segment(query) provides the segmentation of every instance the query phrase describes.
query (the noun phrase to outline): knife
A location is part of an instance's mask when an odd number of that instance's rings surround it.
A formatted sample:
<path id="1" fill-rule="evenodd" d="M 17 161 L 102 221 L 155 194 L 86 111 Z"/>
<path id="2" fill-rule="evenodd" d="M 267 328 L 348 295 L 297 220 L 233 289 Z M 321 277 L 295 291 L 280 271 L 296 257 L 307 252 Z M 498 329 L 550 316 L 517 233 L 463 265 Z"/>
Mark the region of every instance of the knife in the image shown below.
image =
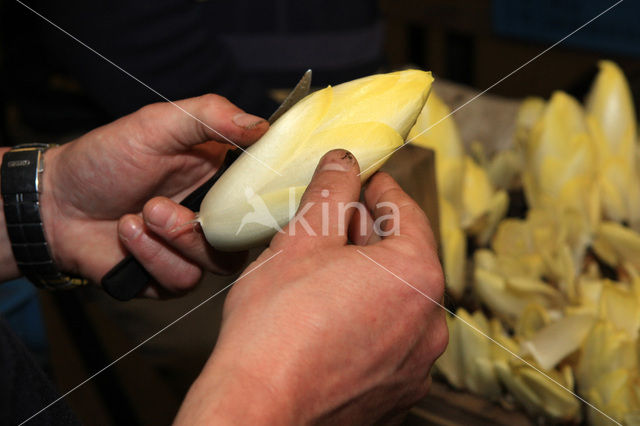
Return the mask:
<path id="1" fill-rule="evenodd" d="M 129 255 L 112 268 L 101 280 L 102 287 L 109 295 L 118 300 L 125 301 L 132 299 L 142 291 L 150 280 L 151 276 L 134 256 Z M 239 149 L 233 149 L 228 151 L 221 166 L 211 178 L 187 196 L 180 204 L 194 211 L 198 210 L 203 199 L 209 190 L 234 161 L 239 157 L 243 150 Z M 268 119 L 269 125 L 273 123 L 294 105 L 308 94 L 310 90 L 312 75 L 312 70 L 308 69 L 282 103 Z"/>

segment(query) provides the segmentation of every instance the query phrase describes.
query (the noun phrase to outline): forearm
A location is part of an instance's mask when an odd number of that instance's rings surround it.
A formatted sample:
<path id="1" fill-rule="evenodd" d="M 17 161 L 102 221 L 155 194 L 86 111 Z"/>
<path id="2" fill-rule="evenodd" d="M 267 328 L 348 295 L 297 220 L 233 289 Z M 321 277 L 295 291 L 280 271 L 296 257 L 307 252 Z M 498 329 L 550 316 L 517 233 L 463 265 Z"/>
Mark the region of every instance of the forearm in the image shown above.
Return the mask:
<path id="1" fill-rule="evenodd" d="M 4 213 L 4 207 L 2 198 L 0 196 L 0 283 L 20 276 L 19 270 L 15 261 L 8 236 Z M 1 159 L 10 148 L 0 148 L 0 157 Z"/>

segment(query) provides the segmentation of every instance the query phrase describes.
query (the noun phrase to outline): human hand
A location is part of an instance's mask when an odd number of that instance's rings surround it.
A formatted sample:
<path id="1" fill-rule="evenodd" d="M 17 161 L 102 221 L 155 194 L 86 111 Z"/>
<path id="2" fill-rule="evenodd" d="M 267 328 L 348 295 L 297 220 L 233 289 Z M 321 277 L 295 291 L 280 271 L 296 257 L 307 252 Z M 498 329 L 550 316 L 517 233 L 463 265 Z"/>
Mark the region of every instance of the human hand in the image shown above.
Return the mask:
<path id="1" fill-rule="evenodd" d="M 441 301 L 444 288 L 443 275 L 427 218 L 417 204 L 407 196 L 390 176 L 380 172 L 372 178 L 365 191 L 366 211 L 340 209 L 339 205 L 357 201 L 360 191 L 357 161 L 345 151 L 335 150 L 324 156 L 300 204 L 299 212 L 317 235 L 311 237 L 300 221 L 293 221 L 249 267 L 227 296 L 219 341 L 205 368 L 191 389 L 176 420 L 177 424 L 227 423 L 274 424 L 300 424 L 314 422 L 367 424 L 394 418 L 426 394 L 430 382 L 428 376 L 431 365 L 444 350 L 448 337 L 443 310 L 432 301 Z M 373 235 L 374 221 L 389 216 L 391 204 L 398 209 L 382 229 L 399 231 L 381 239 Z M 349 226 L 349 234 L 356 245 L 349 245 L 347 235 L 340 230 L 340 214 Z M 393 275 L 393 273 L 430 297 L 432 302 Z M 182 236 L 194 245 L 199 234 Z M 190 215 L 179 206 L 174 206 L 177 215 Z M 171 242 L 171 237 L 160 229 L 155 230 Z M 359 233 L 360 223 L 365 224 L 365 233 Z M 151 203 L 164 203 L 169 210 L 167 201 L 155 200 Z"/>
<path id="2" fill-rule="evenodd" d="M 126 246 L 118 239 L 118 232 L 125 243 L 129 240 L 153 248 L 157 239 L 145 226 L 140 215 L 144 203 L 152 197 L 162 195 L 178 202 L 214 174 L 230 147 L 221 134 L 241 146 L 251 145 L 268 129 L 267 121 L 245 113 L 224 98 L 212 94 L 176 102 L 178 106 L 198 118 L 200 122 L 169 103 L 159 103 L 147 106 L 132 114 L 92 131 L 68 144 L 48 150 L 45 155 L 44 186 L 41 203 L 43 220 L 51 250 L 58 267 L 67 272 L 81 275 L 96 282 L 127 254 Z M 180 253 L 164 247 L 159 256 L 163 265 L 149 270 L 160 286 L 172 292 L 181 292 L 195 285 L 201 276 L 200 266 L 182 257 Z M 245 257 L 208 249 L 208 268 L 214 272 L 228 273 L 242 266 Z M 156 288 L 147 290 L 147 294 L 157 294 Z"/>

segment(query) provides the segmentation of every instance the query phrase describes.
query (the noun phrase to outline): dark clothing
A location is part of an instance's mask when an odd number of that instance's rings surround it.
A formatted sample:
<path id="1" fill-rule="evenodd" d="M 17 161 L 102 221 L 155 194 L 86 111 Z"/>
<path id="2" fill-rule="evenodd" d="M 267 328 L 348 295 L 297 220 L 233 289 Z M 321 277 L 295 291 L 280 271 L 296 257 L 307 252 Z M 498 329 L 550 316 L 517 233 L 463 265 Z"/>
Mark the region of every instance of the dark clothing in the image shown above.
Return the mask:
<path id="1" fill-rule="evenodd" d="M 176 100 L 211 92 L 223 95 L 242 108 L 255 114 L 267 116 L 278 106 L 267 96 L 267 88 L 292 86 L 308 67 L 314 68 L 314 85 L 334 84 L 376 72 L 380 66 L 382 47 L 381 30 L 375 0 L 306 0 L 236 0 L 229 2 L 198 0 L 91 1 L 69 0 L 25 0 L 27 4 L 60 27 L 169 99 Z M 163 100 L 160 96 L 16 2 L 4 0 L 4 37 L 9 98 L 22 102 L 22 116 L 31 127 L 59 127 L 61 132 L 72 115 L 83 120 L 87 129 L 132 112 L 146 104 Z M 77 92 L 66 90 L 67 109 L 59 97 L 64 85 L 59 76 L 70 77 L 76 84 Z M 46 98 L 44 89 L 57 94 L 59 99 Z M 55 115 L 43 125 L 46 113 Z"/>
<path id="2" fill-rule="evenodd" d="M 39 368 L 26 349 L 7 327 L 4 320 L 0 319 L 0 425 L 17 425 L 27 419 L 58 398 L 58 394 L 44 373 Z M 27 425 L 75 425 L 80 424 L 63 399 L 34 417 Z"/>

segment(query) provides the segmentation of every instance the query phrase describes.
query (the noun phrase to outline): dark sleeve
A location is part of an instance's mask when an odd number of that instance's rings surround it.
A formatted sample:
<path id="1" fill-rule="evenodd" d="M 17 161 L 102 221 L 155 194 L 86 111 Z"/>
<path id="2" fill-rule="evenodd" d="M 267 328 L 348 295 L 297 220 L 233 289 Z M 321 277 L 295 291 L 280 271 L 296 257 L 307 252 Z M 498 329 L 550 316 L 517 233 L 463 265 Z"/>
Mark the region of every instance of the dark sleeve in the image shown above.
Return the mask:
<path id="1" fill-rule="evenodd" d="M 203 13 L 203 6 L 196 1 L 178 0 L 131 1 L 120 0 L 98 1 L 63 0 L 59 1 L 31 0 L 31 4 L 42 14 L 73 36 L 76 40 L 37 17 L 30 16 L 52 64 L 78 81 L 91 99 L 112 117 L 125 115 L 148 103 L 165 101 L 159 94 L 173 101 L 212 92 L 225 96 L 241 107 L 254 113 L 263 113 L 273 108 L 263 88 L 256 82 L 248 80 L 239 73 L 231 53 L 216 38 L 211 29 L 217 22 L 207 20 Z M 16 12 L 31 13 L 18 7 Z M 222 15 L 218 20 L 226 19 Z"/>
<path id="2" fill-rule="evenodd" d="M 0 319 L 0 425 L 17 425 L 29 418 L 59 397 L 53 386 L 44 373 L 36 364 L 22 344 L 7 327 L 4 320 Z M 80 423 L 63 400 L 61 400 L 44 411 L 28 423 L 35 425 L 77 425 Z"/>

